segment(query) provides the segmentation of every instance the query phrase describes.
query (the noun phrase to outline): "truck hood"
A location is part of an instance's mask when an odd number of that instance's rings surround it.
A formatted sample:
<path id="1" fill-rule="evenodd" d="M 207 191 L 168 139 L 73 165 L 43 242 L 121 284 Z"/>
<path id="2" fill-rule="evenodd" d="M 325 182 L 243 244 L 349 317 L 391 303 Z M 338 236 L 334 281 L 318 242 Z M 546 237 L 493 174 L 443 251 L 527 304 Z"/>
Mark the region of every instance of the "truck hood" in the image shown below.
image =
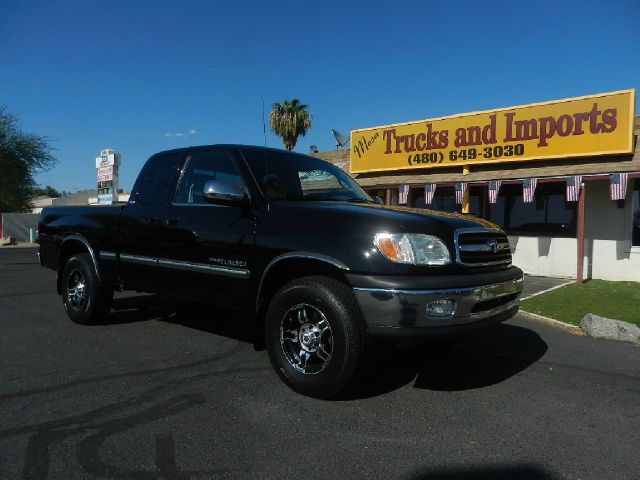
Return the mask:
<path id="1" fill-rule="evenodd" d="M 444 237 L 456 230 L 462 228 L 485 228 L 500 231 L 499 227 L 492 223 L 469 215 L 395 206 L 324 201 L 288 201 L 286 202 L 272 202 L 271 207 L 280 210 L 292 220 L 302 215 L 307 223 L 314 218 L 321 223 L 335 231 L 356 228 L 361 231 L 377 232 L 386 231 L 399 233 L 403 232 L 439 234 Z"/>
<path id="2" fill-rule="evenodd" d="M 454 232 L 459 229 L 476 228 L 486 228 L 499 231 L 498 227 L 487 221 L 465 215 L 402 207 L 388 207 L 375 204 L 361 204 L 325 201 L 278 201 L 269 203 L 269 210 L 257 218 L 257 243 L 266 247 L 273 245 L 283 246 L 282 253 L 294 251 L 319 253 L 347 265 L 352 272 L 395 275 L 414 274 L 454 274 L 461 268 L 455 264 L 435 268 L 431 267 L 395 264 L 386 259 L 373 248 L 375 235 L 379 233 L 421 233 L 436 236 L 444 242 L 453 258 L 456 249 Z"/>

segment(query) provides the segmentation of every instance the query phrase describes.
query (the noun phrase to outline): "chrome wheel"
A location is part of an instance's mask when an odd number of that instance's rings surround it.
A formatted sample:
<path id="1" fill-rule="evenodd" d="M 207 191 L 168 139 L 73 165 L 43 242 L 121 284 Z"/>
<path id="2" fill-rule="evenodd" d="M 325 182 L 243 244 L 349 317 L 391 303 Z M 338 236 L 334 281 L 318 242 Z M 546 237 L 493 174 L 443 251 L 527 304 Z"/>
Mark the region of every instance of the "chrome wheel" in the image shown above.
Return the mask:
<path id="1" fill-rule="evenodd" d="M 305 374 L 317 374 L 324 370 L 330 361 L 333 349 L 333 338 L 330 325 L 325 316 L 320 310 L 308 304 L 301 303 L 289 309 L 282 318 L 280 326 L 280 342 L 284 355 L 292 367 Z"/>
<path id="2" fill-rule="evenodd" d="M 86 302 L 87 288 L 86 281 L 81 271 L 75 268 L 69 275 L 67 279 L 67 297 L 69 305 L 75 308 L 83 306 Z"/>

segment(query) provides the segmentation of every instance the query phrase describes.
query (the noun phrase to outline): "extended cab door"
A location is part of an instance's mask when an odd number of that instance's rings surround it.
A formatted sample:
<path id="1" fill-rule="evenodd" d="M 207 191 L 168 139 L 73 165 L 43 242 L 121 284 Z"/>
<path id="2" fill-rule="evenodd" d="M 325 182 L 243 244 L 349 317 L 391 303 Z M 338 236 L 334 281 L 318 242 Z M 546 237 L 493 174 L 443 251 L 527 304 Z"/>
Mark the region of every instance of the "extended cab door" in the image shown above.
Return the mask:
<path id="1" fill-rule="evenodd" d="M 252 291 L 254 258 L 253 252 L 255 219 L 248 202 L 244 204 L 213 204 L 204 198 L 205 183 L 210 180 L 227 181 L 248 191 L 238 164 L 237 152 L 230 149 L 212 148 L 194 151 L 187 157 L 174 199 L 163 212 L 160 219 L 159 279 L 166 293 L 225 306 L 253 308 L 255 302 Z"/>
<path id="2" fill-rule="evenodd" d="M 120 222 L 120 248 L 119 252 L 121 280 L 127 288 L 155 292 L 159 291 L 156 276 L 158 271 L 157 264 L 161 241 L 160 217 L 174 191 L 184 154 L 180 152 L 169 152 L 152 156 L 145 165 L 139 175 L 128 203 L 123 210 Z"/>

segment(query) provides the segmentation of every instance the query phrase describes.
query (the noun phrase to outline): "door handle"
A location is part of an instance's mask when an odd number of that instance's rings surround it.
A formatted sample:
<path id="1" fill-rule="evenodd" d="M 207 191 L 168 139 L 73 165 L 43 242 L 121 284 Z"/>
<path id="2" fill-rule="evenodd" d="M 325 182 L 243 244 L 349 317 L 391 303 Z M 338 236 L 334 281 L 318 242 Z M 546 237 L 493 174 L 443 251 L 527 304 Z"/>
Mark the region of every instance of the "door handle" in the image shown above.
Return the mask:
<path id="1" fill-rule="evenodd" d="M 165 219 L 163 220 L 163 224 L 169 226 L 174 226 L 179 224 L 179 218 L 175 217 L 177 218 L 171 218 Z"/>

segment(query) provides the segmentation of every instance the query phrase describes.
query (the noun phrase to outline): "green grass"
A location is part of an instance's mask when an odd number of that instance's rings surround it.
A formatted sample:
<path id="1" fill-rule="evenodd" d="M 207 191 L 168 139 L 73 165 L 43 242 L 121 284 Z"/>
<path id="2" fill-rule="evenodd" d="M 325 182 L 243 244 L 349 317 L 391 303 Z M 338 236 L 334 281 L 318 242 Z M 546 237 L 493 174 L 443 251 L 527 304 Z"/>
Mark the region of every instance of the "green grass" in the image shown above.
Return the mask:
<path id="1" fill-rule="evenodd" d="M 521 309 L 533 313 L 576 325 L 579 324 L 584 315 L 591 313 L 601 316 L 633 323 L 640 326 L 640 282 L 618 282 L 599 280 L 591 280 L 580 285 L 573 283 L 549 292 L 534 297 L 521 302 Z"/>

